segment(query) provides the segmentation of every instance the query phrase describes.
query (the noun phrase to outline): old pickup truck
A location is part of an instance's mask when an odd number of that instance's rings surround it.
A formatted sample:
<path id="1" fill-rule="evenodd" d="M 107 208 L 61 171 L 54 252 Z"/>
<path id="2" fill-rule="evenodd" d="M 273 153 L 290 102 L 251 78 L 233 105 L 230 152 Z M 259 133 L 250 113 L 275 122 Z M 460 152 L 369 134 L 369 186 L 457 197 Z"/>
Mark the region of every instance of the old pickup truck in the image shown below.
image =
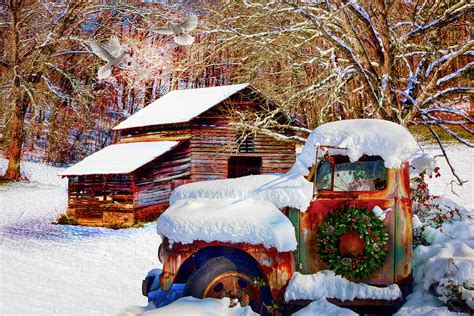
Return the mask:
<path id="1" fill-rule="evenodd" d="M 402 291 L 410 288 L 412 280 L 412 207 L 410 196 L 409 159 L 418 147 L 411 134 L 402 126 L 382 120 L 349 120 L 329 123 L 320 126 L 311 133 L 292 170 L 284 175 L 258 175 L 235 179 L 209 181 L 184 185 L 176 189 L 171 199 L 171 207 L 158 219 L 157 228 L 163 239 L 157 255 L 163 266 L 159 279 L 159 287 L 165 292 L 175 284 L 185 284 L 183 296 L 222 298 L 229 297 L 242 305 L 250 305 L 256 312 L 271 311 L 271 306 L 308 301 L 311 297 L 284 296 L 294 273 L 309 275 L 325 270 L 330 270 L 350 281 L 382 288 L 397 285 Z M 357 298 L 345 301 L 337 297 L 326 296 L 329 302 L 350 307 L 367 305 L 392 306 L 402 303 L 402 296 L 389 299 Z M 143 283 L 143 295 L 156 289 L 157 281 L 148 276 Z"/>

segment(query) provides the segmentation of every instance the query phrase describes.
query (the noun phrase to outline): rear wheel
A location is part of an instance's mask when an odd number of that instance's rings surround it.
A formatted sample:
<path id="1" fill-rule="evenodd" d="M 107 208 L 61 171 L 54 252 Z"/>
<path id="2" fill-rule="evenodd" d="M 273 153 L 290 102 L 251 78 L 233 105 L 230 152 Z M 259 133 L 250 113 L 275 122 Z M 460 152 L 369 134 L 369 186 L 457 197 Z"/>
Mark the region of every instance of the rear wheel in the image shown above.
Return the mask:
<path id="1" fill-rule="evenodd" d="M 246 306 L 250 305 L 253 310 L 260 313 L 262 304 L 269 296 L 262 292 L 265 290 L 259 286 L 257 278 L 261 277 L 259 271 L 248 262 L 244 260 L 224 257 L 216 257 L 207 261 L 190 276 L 185 286 L 183 296 L 192 296 L 198 298 L 219 298 L 230 297 L 232 306 L 236 305 L 238 301 L 242 306 Z"/>

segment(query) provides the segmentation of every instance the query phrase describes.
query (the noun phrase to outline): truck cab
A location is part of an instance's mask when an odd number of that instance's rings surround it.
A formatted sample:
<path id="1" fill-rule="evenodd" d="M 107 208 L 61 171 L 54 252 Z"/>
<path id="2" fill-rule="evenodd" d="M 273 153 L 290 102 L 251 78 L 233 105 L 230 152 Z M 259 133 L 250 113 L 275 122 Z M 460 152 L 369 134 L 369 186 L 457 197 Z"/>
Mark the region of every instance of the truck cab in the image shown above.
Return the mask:
<path id="1" fill-rule="evenodd" d="M 408 286 L 411 282 L 412 228 L 412 214 L 410 194 L 410 186 L 409 165 L 406 161 L 398 168 L 385 168 L 382 157 L 364 155 L 358 161 L 352 162 L 344 155 L 327 155 L 311 173 L 310 180 L 314 181 L 317 194 L 312 200 L 308 209 L 304 212 L 294 209 L 289 209 L 289 217 L 296 229 L 298 244 L 298 248 L 295 253 L 295 259 L 298 263 L 298 271 L 305 274 L 310 274 L 326 269 L 327 265 L 321 260 L 316 242 L 318 229 L 324 222 L 326 217 L 335 210 L 350 206 L 370 210 L 377 208 L 384 211 L 384 223 L 388 238 L 387 253 L 385 262 L 375 273 L 358 280 L 365 283 L 375 285 L 383 285 L 396 284 Z M 353 245 L 355 240 L 349 240 Z"/>

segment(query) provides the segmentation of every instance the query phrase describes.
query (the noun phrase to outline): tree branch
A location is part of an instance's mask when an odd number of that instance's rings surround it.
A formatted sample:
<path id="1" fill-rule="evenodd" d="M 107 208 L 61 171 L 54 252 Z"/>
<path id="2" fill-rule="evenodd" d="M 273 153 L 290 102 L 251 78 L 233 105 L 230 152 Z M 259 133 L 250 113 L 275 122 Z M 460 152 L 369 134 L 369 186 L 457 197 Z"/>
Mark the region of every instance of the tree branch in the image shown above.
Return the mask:
<path id="1" fill-rule="evenodd" d="M 378 97 L 376 92 L 368 76 L 366 71 L 359 61 L 352 49 L 341 39 L 325 26 L 322 23 L 319 19 L 312 14 L 307 12 L 300 7 L 294 3 L 288 0 L 281 0 L 286 4 L 293 8 L 297 12 L 310 21 L 319 28 L 323 30 L 324 36 L 332 43 L 336 46 L 342 49 L 345 53 L 352 61 L 355 65 L 357 69 L 364 79 L 364 84 L 368 89 L 370 91 L 369 96 L 374 104 L 374 105 L 378 106 Z M 386 110 L 382 107 L 383 112 L 387 114 Z"/>
<path id="2" fill-rule="evenodd" d="M 9 64 L 6 62 L 2 60 L 0 60 L 0 66 L 1 66 L 8 69 L 9 68 L 11 67 L 10 64 Z"/>
<path id="3" fill-rule="evenodd" d="M 466 1 L 461 1 L 461 2 L 445 11 L 445 13 L 439 18 L 422 25 L 413 30 L 410 31 L 405 35 L 408 39 L 416 35 L 422 34 L 434 28 L 439 28 L 459 18 L 465 12 L 469 9 L 474 8 L 474 4 L 466 4 Z"/>
<path id="4" fill-rule="evenodd" d="M 303 138 L 298 136 L 292 135 L 294 136 L 287 136 L 270 130 L 266 128 L 258 127 L 255 126 L 244 122 L 231 122 L 230 125 L 242 130 L 250 131 L 264 135 L 269 136 L 276 140 L 288 143 L 302 144 L 306 144 L 306 139 Z"/>
<path id="5" fill-rule="evenodd" d="M 438 85 L 442 84 L 451 80 L 474 68 L 474 62 L 471 62 L 454 72 L 438 80 L 436 83 Z"/>
<path id="6" fill-rule="evenodd" d="M 437 142 L 448 165 L 450 169 L 452 174 L 456 177 L 458 184 L 462 186 L 463 184 L 467 182 L 467 180 L 462 180 L 457 174 L 449 159 L 449 158 L 442 142 L 439 136 L 430 125 L 427 125 L 428 128 L 433 136 Z"/>
<path id="7" fill-rule="evenodd" d="M 451 87 L 453 88 L 448 88 L 444 90 L 439 92 L 428 98 L 422 103 L 422 107 L 425 107 L 432 103 L 437 99 L 441 97 L 455 93 L 462 93 L 462 92 L 466 93 L 470 93 L 474 92 L 474 87 Z"/>

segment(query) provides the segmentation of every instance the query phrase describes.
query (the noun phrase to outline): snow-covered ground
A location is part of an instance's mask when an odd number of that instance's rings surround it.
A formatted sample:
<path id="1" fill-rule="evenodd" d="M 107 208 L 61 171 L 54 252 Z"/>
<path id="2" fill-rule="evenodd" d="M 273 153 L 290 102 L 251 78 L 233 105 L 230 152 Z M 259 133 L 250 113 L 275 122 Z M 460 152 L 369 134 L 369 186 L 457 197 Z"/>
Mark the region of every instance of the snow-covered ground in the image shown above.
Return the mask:
<path id="1" fill-rule="evenodd" d="M 61 169 L 34 163 L 25 163 L 24 174 L 31 181 L 0 186 L 0 238 L 1 242 L 0 255 L 1 278 L 0 293 L 0 314 L 18 314 L 49 315 L 54 314 L 95 315 L 116 314 L 129 305 L 145 305 L 147 300 L 141 294 L 141 281 L 149 269 L 160 267 L 156 254 L 160 240 L 152 223 L 140 229 L 114 230 L 107 229 L 57 225 L 52 224 L 57 215 L 65 211 L 67 202 L 67 182 L 56 176 Z M 6 160 L 0 159 L 0 170 L 5 170 Z"/>
<path id="2" fill-rule="evenodd" d="M 62 170 L 36 163 L 25 163 L 24 174 L 31 181 L 0 186 L 0 274 L 0 314 L 24 314 L 45 315 L 56 314 L 93 315 L 116 314 L 120 312 L 134 314 L 142 310 L 125 307 L 139 305 L 144 306 L 147 302 L 140 292 L 141 281 L 147 272 L 153 268 L 161 268 L 156 256 L 159 241 L 154 222 L 138 229 L 116 230 L 57 225 L 51 224 L 57 215 L 65 211 L 67 201 L 66 182 L 55 175 Z M 444 161 L 438 158 L 438 164 L 441 168 L 442 177 L 429 179 L 431 194 L 442 195 L 471 210 L 474 200 L 474 150 L 463 147 L 450 147 L 449 152 L 454 166 L 463 179 L 470 181 L 461 188 L 454 186 L 455 194 L 451 190 L 452 177 Z M 401 315 L 444 314 L 448 312 L 437 299 L 420 290 L 414 293 L 401 311 Z M 187 308 L 203 315 L 212 310 L 214 314 L 225 302 L 200 301 L 183 299 L 174 303 L 173 315 L 178 310 Z M 321 299 L 302 310 L 301 314 L 314 315 L 314 311 L 326 310 L 332 314 L 349 315 L 349 311 L 339 309 Z M 251 314 L 248 310 L 243 308 L 229 311 L 229 315 Z M 0 158 L 0 173 L 6 168 L 6 160 Z M 167 313 L 170 307 L 153 311 Z M 436 149 L 429 149 L 430 153 L 436 154 Z"/>
<path id="3" fill-rule="evenodd" d="M 187 316 L 251 316 L 257 315 L 249 306 L 243 307 L 238 304 L 230 308 L 229 309 L 230 302 L 230 298 L 216 299 L 211 298 L 199 299 L 192 297 L 183 297 L 163 307 L 156 309 L 147 310 L 143 307 L 134 306 L 126 308 L 123 312 L 121 316 L 133 316 L 138 314 L 142 316 L 150 315 L 171 316 L 176 316 L 180 315 Z"/>
<path id="4" fill-rule="evenodd" d="M 474 211 L 473 205 L 474 201 L 474 150 L 464 147 L 450 147 L 448 153 L 450 160 L 461 180 L 469 180 L 461 187 L 456 184 L 447 164 L 444 158 L 440 157 L 436 159 L 436 164 L 440 167 L 441 177 L 434 177 L 426 179 L 431 194 L 441 196 L 440 203 L 446 205 L 459 208 L 463 216 L 463 220 L 452 223 L 446 223 L 439 229 L 428 228 L 425 232 L 425 238 L 433 245 L 425 246 L 420 246 L 414 250 L 413 266 L 415 282 L 414 291 L 409 297 L 407 301 L 397 314 L 401 316 L 410 315 L 459 315 L 449 311 L 440 300 L 426 291 L 432 285 L 450 282 L 461 284 L 472 283 L 474 279 Z M 432 156 L 441 155 L 440 150 L 435 147 L 428 148 L 426 152 Z M 474 295 L 474 291 L 465 291 L 465 298 Z M 442 294 L 443 288 L 436 286 Z M 468 300 L 468 305 L 473 302 Z"/>
<path id="5" fill-rule="evenodd" d="M 440 167 L 441 177 L 428 179 L 429 188 L 431 193 L 436 195 L 443 196 L 467 208 L 472 209 L 474 204 L 474 149 L 466 147 L 456 146 L 450 146 L 448 152 L 448 156 L 455 169 L 456 173 L 460 176 L 463 181 L 468 181 L 461 187 L 455 183 L 455 179 L 452 175 L 444 157 L 440 157 L 436 158 L 436 164 Z M 437 148 L 432 146 L 426 148 L 429 154 L 434 156 L 441 155 L 441 151 Z"/>

